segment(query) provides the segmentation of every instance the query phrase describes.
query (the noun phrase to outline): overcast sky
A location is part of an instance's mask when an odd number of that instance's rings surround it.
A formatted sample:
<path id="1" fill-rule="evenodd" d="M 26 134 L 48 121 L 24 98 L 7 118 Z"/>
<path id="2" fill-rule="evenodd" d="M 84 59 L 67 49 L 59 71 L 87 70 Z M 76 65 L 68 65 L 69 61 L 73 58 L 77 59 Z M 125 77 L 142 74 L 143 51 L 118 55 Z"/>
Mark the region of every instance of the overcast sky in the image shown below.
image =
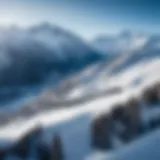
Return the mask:
<path id="1" fill-rule="evenodd" d="M 8 25 L 13 24 L 26 26 L 44 22 L 49 22 L 53 24 L 58 25 L 71 31 L 83 37 L 83 38 L 90 39 L 94 37 L 99 34 L 104 34 L 102 33 L 110 34 L 119 32 L 123 30 L 141 31 L 153 34 L 160 33 L 160 2 L 157 0 L 0 0 L 0 25 Z"/>

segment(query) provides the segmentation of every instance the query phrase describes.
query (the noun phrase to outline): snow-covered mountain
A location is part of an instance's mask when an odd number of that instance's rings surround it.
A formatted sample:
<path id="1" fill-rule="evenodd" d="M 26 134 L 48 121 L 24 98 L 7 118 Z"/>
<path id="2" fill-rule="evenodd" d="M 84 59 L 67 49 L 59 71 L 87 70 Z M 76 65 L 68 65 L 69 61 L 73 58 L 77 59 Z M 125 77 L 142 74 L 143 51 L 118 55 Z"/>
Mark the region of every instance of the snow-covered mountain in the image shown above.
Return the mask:
<path id="1" fill-rule="evenodd" d="M 57 27 L 53 27 L 48 24 L 45 24 L 33 27 L 28 29 L 24 29 L 16 27 L 5 29 L 0 30 L 0 42 L 1 58 L 0 60 L 4 62 L 1 65 L 1 75 L 0 80 L 0 84 L 4 85 L 8 85 L 11 83 L 12 86 L 16 85 L 27 84 L 31 84 L 40 80 L 47 75 L 48 71 L 52 70 L 56 73 L 61 75 L 62 73 L 65 74 L 72 71 L 85 67 L 85 65 L 92 63 L 95 61 L 100 59 L 100 54 L 89 46 L 84 41 L 70 33 L 62 29 Z M 15 76 L 14 77 L 8 72 L 12 72 Z"/>
<path id="2" fill-rule="evenodd" d="M 8 92 L 8 99 L 14 95 L 24 94 L 24 92 L 29 91 L 28 87 L 40 84 L 46 80 L 50 79 L 56 83 L 64 77 L 65 77 L 79 70 L 80 70 L 86 66 L 98 61 L 102 59 L 102 54 L 91 47 L 85 41 L 71 33 L 59 27 L 56 27 L 49 24 L 43 24 L 35 26 L 28 28 L 22 28 L 15 26 L 7 28 L 0 28 L 0 86 L 2 91 L 1 95 L 0 102 L 5 98 L 7 103 L 7 94 Z M 2 94 L 5 92 L 6 94 Z"/>
<path id="3" fill-rule="evenodd" d="M 33 73 L 33 77 L 39 75 L 39 70 L 45 72 L 43 76 L 46 76 L 46 71 L 43 67 L 50 64 L 49 70 L 56 72 L 59 76 L 72 73 L 61 80 L 59 84 L 54 85 L 55 81 L 52 82 L 53 86 L 47 86 L 37 95 L 11 107 L 4 110 L 0 109 L 0 159 L 7 160 L 70 160 L 117 160 L 126 159 L 128 155 L 133 155 L 131 159 L 135 160 L 146 157 L 143 153 L 150 153 L 151 160 L 156 160 L 160 156 L 158 152 L 146 152 L 154 145 L 160 146 L 155 141 L 159 139 L 160 113 L 160 77 L 159 73 L 160 65 L 160 50 L 159 46 L 160 36 L 153 36 L 147 37 L 143 35 L 137 35 L 128 33 L 124 33 L 118 36 L 119 40 L 126 41 L 125 43 L 115 42 L 111 48 L 115 48 L 119 54 L 108 60 L 106 56 L 104 57 L 97 50 L 95 50 L 80 39 L 68 32 L 56 27 L 51 27 L 48 23 L 28 29 L 13 28 L 0 33 L 3 38 L 0 42 L 2 53 L 2 58 L 5 62 L 1 70 L 6 74 L 10 71 L 9 79 L 6 77 L 9 82 L 3 81 L 7 85 L 13 82 L 12 76 L 18 74 L 15 79 L 15 84 L 21 84 L 19 77 L 26 80 L 29 74 L 29 81 L 32 77 L 29 72 Z M 25 71 L 22 77 L 21 76 L 21 68 Z M 8 69 L 3 71 L 3 67 Z M 14 70 L 9 70 L 10 66 Z M 112 45 L 108 44 L 109 48 Z"/>
<path id="4" fill-rule="evenodd" d="M 92 43 L 94 47 L 100 50 L 104 53 L 117 54 L 127 53 L 131 52 L 136 51 L 144 47 L 144 45 L 148 42 L 149 36 L 144 34 L 131 32 L 132 31 L 124 31 L 119 34 L 113 35 L 100 36 L 94 39 Z"/>
<path id="5" fill-rule="evenodd" d="M 0 140 L 1 152 L 5 159 L 19 158 L 20 160 L 27 159 L 39 160 L 39 155 L 44 154 L 50 159 L 56 155 L 53 154 L 58 150 L 57 160 L 97 160 L 110 158 L 116 160 L 126 158 L 128 154 L 133 155 L 132 159 L 134 160 L 138 157 L 145 157 L 140 153 L 144 153 L 144 149 L 150 149 L 149 145 L 156 145 L 155 140 L 159 138 L 158 131 L 152 134 L 160 125 L 160 79 L 159 73 L 160 65 L 160 54 L 158 45 L 159 40 L 154 35 L 146 44 L 143 48 L 128 54 L 121 54 L 117 57 L 114 57 L 108 64 L 108 61 L 100 61 L 85 68 L 81 71 L 70 76 L 65 79 L 55 88 L 46 89 L 36 97 L 25 103 L 25 104 L 9 113 L 9 111 L 1 112 Z M 156 150 L 151 156 L 153 160 L 158 160 L 159 154 Z M 149 140 L 147 137 L 141 140 L 141 138 L 150 133 Z M 36 133 L 36 138 L 32 142 L 32 137 L 35 137 L 33 133 Z M 37 39 L 37 35 L 35 36 L 32 30 L 32 36 Z M 23 147 L 28 149 L 20 150 L 16 150 Z M 38 132 L 33 129 L 38 127 Z M 104 153 L 96 153 L 103 150 Z M 31 137 L 28 140 L 24 137 Z M 35 145 L 26 145 L 31 143 Z M 22 151 L 28 151 L 26 154 Z M 39 153 L 39 146 L 41 151 Z M 47 159 L 41 158 L 42 160 Z M 144 147 L 142 152 L 143 145 Z"/>

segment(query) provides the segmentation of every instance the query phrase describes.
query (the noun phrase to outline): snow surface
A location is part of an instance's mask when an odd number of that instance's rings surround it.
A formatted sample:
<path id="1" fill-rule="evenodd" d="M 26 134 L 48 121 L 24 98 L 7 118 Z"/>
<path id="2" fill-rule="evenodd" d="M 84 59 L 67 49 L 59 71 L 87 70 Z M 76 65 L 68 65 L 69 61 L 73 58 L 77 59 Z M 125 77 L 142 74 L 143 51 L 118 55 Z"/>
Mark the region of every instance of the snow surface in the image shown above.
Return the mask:
<path id="1" fill-rule="evenodd" d="M 106 154 L 107 153 L 97 152 L 93 153 L 92 155 L 86 158 L 86 160 L 128 160 L 126 159 L 133 160 L 159 160 L 160 158 L 159 147 L 160 149 L 160 129 L 159 129 L 155 131 L 154 132 L 147 135 L 143 137 L 124 147 L 120 149 L 115 152 L 111 152 Z"/>
<path id="2" fill-rule="evenodd" d="M 90 125 L 93 119 L 94 118 L 105 112 L 110 112 L 113 108 L 114 104 L 127 102 L 126 101 L 133 97 L 139 97 L 144 88 L 145 88 L 160 81 L 160 75 L 158 74 L 160 67 L 160 59 L 155 58 L 155 59 L 143 61 L 135 65 L 134 65 L 120 73 L 106 76 L 106 69 L 102 70 L 100 75 L 92 82 L 85 85 L 85 83 L 81 83 L 78 87 L 74 87 L 64 96 L 69 99 L 73 99 L 78 96 L 82 97 L 87 95 L 87 93 L 96 91 L 97 93 L 114 86 L 118 86 L 122 88 L 122 92 L 108 96 L 109 95 L 100 96 L 100 97 L 85 101 L 82 103 L 74 104 L 74 106 L 68 108 L 65 104 L 59 109 L 55 109 L 47 111 L 42 112 L 35 115 L 30 118 L 20 118 L 12 122 L 7 125 L 0 127 L 0 146 L 5 147 L 12 144 L 24 134 L 24 133 L 38 124 L 42 124 L 45 131 L 43 137 L 44 141 L 51 144 L 51 139 L 54 133 L 59 133 L 62 139 L 64 150 L 66 156 L 66 160 L 80 160 L 84 159 L 89 156 L 89 158 L 99 160 L 104 157 L 104 160 L 110 158 L 111 160 L 115 160 L 118 158 L 124 159 L 128 159 L 128 154 L 130 159 L 132 154 L 133 154 L 132 158 L 139 158 L 147 160 L 146 158 L 156 160 L 156 153 L 158 157 L 159 155 L 157 150 L 151 151 L 151 147 L 155 146 L 159 146 L 159 131 L 155 132 L 155 134 L 136 142 L 128 147 L 123 147 L 122 151 L 105 155 L 104 156 L 100 153 L 100 157 L 91 149 L 90 140 Z M 81 79 L 87 75 L 90 70 L 83 72 L 80 78 Z M 150 115 L 149 113 L 144 113 L 144 121 Z M 160 111 L 155 109 L 153 112 L 153 115 L 159 113 Z M 97 67 L 94 66 L 94 70 L 91 66 L 91 70 L 97 71 Z M 147 154 L 140 155 L 139 153 L 146 153 L 147 149 Z M 119 142 L 115 141 L 115 143 L 119 143 L 121 145 Z M 152 155 L 153 152 L 155 155 Z M 148 147 L 145 149 L 143 148 Z"/>

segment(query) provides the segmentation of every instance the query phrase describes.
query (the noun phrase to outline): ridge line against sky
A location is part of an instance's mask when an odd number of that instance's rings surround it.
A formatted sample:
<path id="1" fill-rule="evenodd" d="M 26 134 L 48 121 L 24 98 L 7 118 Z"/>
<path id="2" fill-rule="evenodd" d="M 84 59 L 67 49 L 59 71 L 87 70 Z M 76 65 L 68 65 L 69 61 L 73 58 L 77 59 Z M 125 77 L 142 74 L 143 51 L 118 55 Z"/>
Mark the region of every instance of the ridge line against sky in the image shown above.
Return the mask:
<path id="1" fill-rule="evenodd" d="M 37 23 L 48 22 L 60 26 L 69 30 L 76 34 L 81 36 L 86 39 L 91 39 L 96 36 L 103 33 L 110 34 L 117 33 L 123 30 L 142 31 L 147 33 L 154 34 L 160 33 L 160 19 L 159 21 L 160 13 L 160 3 L 156 0 L 121 0 L 80 0 L 36 0 L 0 0 L 0 25 L 3 26 L 10 25 L 12 24 L 25 26 L 39 24 Z"/>

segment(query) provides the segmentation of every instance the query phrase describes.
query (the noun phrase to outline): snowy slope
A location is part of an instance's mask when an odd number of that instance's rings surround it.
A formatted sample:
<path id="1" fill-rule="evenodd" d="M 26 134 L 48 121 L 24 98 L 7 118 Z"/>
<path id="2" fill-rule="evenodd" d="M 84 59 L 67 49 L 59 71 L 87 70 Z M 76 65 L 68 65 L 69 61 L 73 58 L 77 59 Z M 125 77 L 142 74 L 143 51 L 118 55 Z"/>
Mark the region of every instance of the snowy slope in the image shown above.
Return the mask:
<path id="1" fill-rule="evenodd" d="M 131 144 L 121 149 L 116 152 L 111 153 L 107 154 L 103 153 L 104 152 L 99 152 L 95 153 L 91 156 L 85 159 L 88 160 L 123 160 L 127 159 L 134 160 L 158 160 L 160 157 L 159 151 L 160 145 L 160 131 L 159 129 L 155 131 L 154 132 L 149 134 L 149 135 L 142 137 Z"/>
<path id="2" fill-rule="evenodd" d="M 83 70 L 64 79 L 56 88 L 46 89 L 40 94 L 18 108 L 18 107 L 11 112 L 1 111 L 0 120 L 0 150 L 13 145 L 27 132 L 39 125 L 42 127 L 43 132 L 41 139 L 46 146 L 51 146 L 53 136 L 58 134 L 61 138 L 63 149 L 65 156 L 65 160 L 82 160 L 88 158 L 92 160 L 107 159 L 115 160 L 122 157 L 127 158 L 128 153 L 137 159 L 140 154 L 135 155 L 134 153 L 144 152 L 145 151 L 140 149 L 144 146 L 155 144 L 156 139 L 160 139 L 157 135 L 160 131 L 153 133 L 154 138 L 150 137 L 139 140 L 129 144 L 124 144 L 113 134 L 111 138 L 114 144 L 114 150 L 111 152 L 107 152 L 104 154 L 99 154 L 91 147 L 91 125 L 93 121 L 105 113 L 107 114 L 111 114 L 117 104 L 126 104 L 130 99 L 135 98 L 140 104 L 140 112 L 142 124 L 146 127 L 152 119 L 160 117 L 160 111 L 159 104 L 153 104 L 148 107 L 142 100 L 142 95 L 145 89 L 150 87 L 160 82 L 160 77 L 159 73 L 160 65 L 159 45 L 158 47 L 159 38 L 152 37 L 142 48 L 131 53 L 125 54 L 120 54 L 117 58 L 113 58 L 110 62 L 103 60 L 89 66 Z M 58 58 L 62 58 L 63 50 L 59 49 L 63 46 L 66 41 L 63 36 L 68 37 L 68 33 L 61 35 L 61 31 L 58 30 L 47 25 L 43 25 L 27 31 L 31 34 L 31 39 L 39 43 L 44 43 L 49 48 L 59 52 Z M 31 154 L 27 160 L 40 160 L 35 158 Z M 67 48 L 74 48 L 71 40 L 71 43 L 67 44 Z M 55 41 L 51 42 L 50 39 L 55 36 L 59 36 Z M 13 159 L 13 155 L 8 155 L 11 160 Z M 69 36 L 69 39 L 74 39 L 73 41 L 77 42 L 74 38 Z M 80 43 L 77 47 L 82 45 L 80 39 Z M 159 156 L 159 155 L 155 149 L 155 153 Z M 157 160 L 155 156 L 152 160 Z M 41 38 L 45 36 L 45 40 Z M 79 56 L 81 52 L 77 52 Z"/>
<path id="3" fill-rule="evenodd" d="M 103 113 L 112 111 L 115 104 L 120 103 L 125 103 L 129 99 L 133 97 L 139 98 L 143 90 L 147 87 L 160 81 L 160 77 L 158 73 L 160 68 L 160 58 L 153 58 L 144 60 L 133 65 L 116 74 L 110 74 L 110 69 L 104 65 L 106 63 L 100 64 L 100 63 L 90 67 L 86 70 L 80 73 L 79 76 L 72 77 L 67 80 L 67 84 L 73 84 L 73 87 L 66 89 L 64 82 L 57 90 L 48 90 L 38 97 L 38 99 L 31 101 L 27 107 L 27 110 L 21 110 L 18 115 L 7 125 L 1 126 L 0 131 L 0 138 L 1 146 L 6 145 L 10 145 L 18 139 L 27 131 L 41 123 L 44 131 L 43 138 L 44 142 L 50 145 L 52 136 L 56 133 L 59 133 L 62 139 L 63 147 L 66 156 L 65 160 L 80 160 L 84 159 L 90 155 L 93 151 L 91 147 L 90 137 L 91 135 L 91 124 L 93 119 Z M 115 87 L 116 86 L 121 87 L 121 91 L 110 95 L 102 91 Z M 84 83 L 84 79 L 87 75 L 91 75 L 96 72 L 97 74 L 95 78 L 92 77 L 87 83 Z M 65 92 L 67 90 L 66 94 L 60 94 L 61 92 Z M 26 115 L 29 111 L 30 116 Z M 147 115 L 145 113 L 144 118 L 145 119 Z M 94 93 L 92 93 L 92 89 L 94 89 Z M 88 94 L 90 90 L 92 94 Z M 10 115 L 11 120 L 13 115 Z M 78 93 L 78 99 L 77 96 L 77 91 Z M 91 96 L 96 95 L 93 97 Z"/>
<path id="4" fill-rule="evenodd" d="M 160 63 L 159 59 L 154 59 L 139 63 L 129 68 L 121 73 L 115 74 L 111 76 L 105 76 L 105 70 L 102 70 L 101 77 L 99 73 L 100 72 L 96 73 L 100 76 L 97 76 L 87 83 L 82 80 L 85 76 L 85 75 L 89 76 L 89 74 L 86 70 L 75 82 L 72 77 L 55 90 L 44 90 L 42 94 L 40 94 L 36 100 L 32 100 L 26 104 L 21 107 L 19 111 L 15 110 L 15 113 L 11 112 L 11 114 L 7 113 L 9 117 L 17 117 L 22 116 L 27 114 L 29 116 L 35 113 L 56 108 L 63 108 L 73 107 L 79 104 L 87 103 L 93 100 L 98 99 L 102 97 L 114 96 L 118 96 L 122 94 L 128 95 L 128 96 L 136 94 L 137 91 L 142 89 L 147 86 L 159 80 L 159 74 L 157 74 L 157 69 L 160 68 Z M 92 72 L 93 67 L 88 69 Z M 3 117 L 3 111 L 0 117 Z M 143 67 L 146 66 L 144 71 Z M 95 70 L 95 65 L 94 68 Z"/>

